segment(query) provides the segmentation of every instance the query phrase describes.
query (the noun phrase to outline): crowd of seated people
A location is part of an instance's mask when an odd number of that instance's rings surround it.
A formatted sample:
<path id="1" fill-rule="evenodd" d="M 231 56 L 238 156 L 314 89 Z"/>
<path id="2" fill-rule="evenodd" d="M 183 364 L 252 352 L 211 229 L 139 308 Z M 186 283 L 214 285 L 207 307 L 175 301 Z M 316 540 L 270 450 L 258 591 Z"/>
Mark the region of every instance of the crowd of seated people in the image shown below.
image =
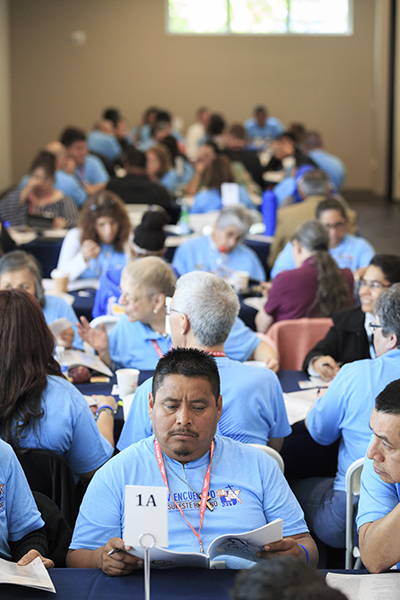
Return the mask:
<path id="1" fill-rule="evenodd" d="M 370 415 L 378 439 L 383 416 L 373 413 L 375 398 L 398 377 L 400 255 L 376 254 L 372 245 L 358 234 L 355 214 L 340 194 L 346 171 L 341 160 L 324 150 L 321 135 L 295 123 L 289 131 L 261 105 L 245 123 L 227 123 L 224 116 L 202 106 L 185 139 L 169 111 L 151 105 L 133 130 L 116 107 L 104 110 L 90 134 L 69 126 L 34 159 L 28 176 L 0 200 L 0 372 L 3 382 L 0 392 L 0 497 L 8 505 L 14 502 L 16 486 L 22 491 L 13 515 L 0 513 L 0 557 L 26 564 L 38 555 L 51 568 L 43 523 L 14 455 L 28 448 L 51 450 L 66 460 L 75 478 L 90 479 L 67 558 L 67 566 L 100 568 L 109 575 L 124 575 L 143 565 L 141 560 L 124 550 L 124 484 L 165 485 L 159 465 L 164 460 L 173 509 L 169 510 L 170 548 L 197 552 L 198 544 L 184 520 L 193 525 L 204 548 L 217 534 L 255 529 L 276 518 L 284 518 L 283 539 L 260 549 L 259 558 L 282 554 L 293 558 L 292 564 L 318 565 L 318 552 L 313 538 L 330 546 L 344 548 L 344 478 L 349 464 L 366 453 L 377 463 L 376 452 L 368 449 Z M 265 333 L 275 321 L 332 316 L 333 327 L 304 358 L 304 371 L 333 383 L 311 408 L 306 420 L 290 426 L 279 379 L 279 350 Z M 55 357 L 55 345 L 81 349 L 85 341 L 110 369 L 135 368 L 156 373 L 137 390 L 119 439 L 114 439 L 115 397 L 99 395 L 94 399 L 97 421 L 80 391 L 63 377 Z M 104 324 L 95 329 L 58 295 L 45 295 L 39 263 L 27 252 L 17 249 L 12 238 L 14 227 L 34 225 L 34 216 L 48 219 L 50 227 L 66 230 L 57 268 L 72 281 L 94 279 L 98 282 L 92 315 L 118 317 L 109 332 Z M 251 330 L 239 317 L 240 299 L 230 284 L 236 271 L 261 285 L 266 298 Z M 254 223 L 267 225 L 263 203 L 266 192 L 274 194 L 276 227 L 267 265 L 244 241 Z M 198 232 L 169 253 L 169 234 L 190 232 L 191 218 L 208 217 L 208 232 Z M 205 508 L 201 517 L 201 488 L 208 463 L 210 467 L 209 492 L 219 517 L 217 526 Z M 372 560 L 368 544 L 374 530 L 362 515 L 360 523 L 367 559 L 376 571 L 389 566 Z M 250 444 L 269 446 L 284 455 L 289 484 L 271 457 Z M 314 454 L 323 465 L 325 447 L 335 446 L 334 471 L 313 469 Z M 55 340 L 48 326 L 61 317 L 72 323 Z M 174 498 L 186 491 L 191 488 L 192 505 L 183 508 Z M 130 220 L 135 205 L 146 205 L 133 228 Z M 233 512 L 222 509 L 228 485 Z M 248 566 L 245 562 L 226 558 L 229 568 Z M 377 474 L 385 481 L 385 466 Z"/>

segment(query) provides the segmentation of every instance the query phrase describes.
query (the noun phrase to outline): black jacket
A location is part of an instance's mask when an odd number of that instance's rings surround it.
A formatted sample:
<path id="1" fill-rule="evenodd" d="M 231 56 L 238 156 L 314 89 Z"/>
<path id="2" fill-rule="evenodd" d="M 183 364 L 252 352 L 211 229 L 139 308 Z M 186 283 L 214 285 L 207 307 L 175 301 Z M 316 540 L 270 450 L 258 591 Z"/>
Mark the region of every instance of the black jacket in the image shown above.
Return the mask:
<path id="1" fill-rule="evenodd" d="M 365 315 L 359 307 L 338 312 L 332 316 L 334 324 L 323 339 L 319 341 L 316 345 L 307 355 L 303 364 L 303 370 L 307 372 L 310 361 L 315 357 L 328 355 L 333 357 L 338 362 L 343 363 L 347 363 L 366 358 L 371 358 L 369 348 L 369 341 L 364 326 Z"/>

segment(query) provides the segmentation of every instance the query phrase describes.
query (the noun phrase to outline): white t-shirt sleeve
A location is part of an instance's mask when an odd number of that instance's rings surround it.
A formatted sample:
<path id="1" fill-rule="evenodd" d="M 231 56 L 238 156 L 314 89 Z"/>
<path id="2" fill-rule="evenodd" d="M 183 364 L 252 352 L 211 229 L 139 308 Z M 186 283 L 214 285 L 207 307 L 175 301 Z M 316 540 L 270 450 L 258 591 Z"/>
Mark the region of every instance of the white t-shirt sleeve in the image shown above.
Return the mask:
<path id="1" fill-rule="evenodd" d="M 63 271 L 68 272 L 70 280 L 71 281 L 78 279 L 83 272 L 87 269 L 88 265 L 83 257 L 81 250 L 80 233 L 80 228 L 72 228 L 67 234 L 64 239 L 59 258 L 57 268 Z"/>

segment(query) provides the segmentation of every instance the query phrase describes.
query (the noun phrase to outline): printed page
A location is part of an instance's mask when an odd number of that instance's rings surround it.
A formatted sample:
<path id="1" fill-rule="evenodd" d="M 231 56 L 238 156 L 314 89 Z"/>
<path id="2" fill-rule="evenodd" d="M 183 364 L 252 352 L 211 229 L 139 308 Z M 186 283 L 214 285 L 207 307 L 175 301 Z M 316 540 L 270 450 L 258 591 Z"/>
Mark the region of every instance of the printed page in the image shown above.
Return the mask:
<path id="1" fill-rule="evenodd" d="M 338 589 L 347 596 L 349 600 L 400 600 L 400 574 L 396 572 L 390 573 L 373 574 L 359 575 L 347 575 L 331 573 L 327 574 L 326 580 L 329 586 Z"/>
<path id="2" fill-rule="evenodd" d="M 16 563 L 4 560 L 0 558 L 0 583 L 5 583 L 19 585 L 50 591 L 56 593 L 56 591 L 47 571 L 39 557 L 38 557 L 29 564 L 25 566 L 20 566 Z"/>
<path id="3" fill-rule="evenodd" d="M 317 392 L 315 388 L 313 389 L 307 389 L 290 393 L 283 393 L 284 400 L 290 425 L 305 418 L 309 410 L 316 400 L 317 398 Z"/>
<path id="4" fill-rule="evenodd" d="M 87 354 L 78 350 L 65 350 L 65 358 L 68 363 L 68 367 L 79 366 L 81 365 L 99 372 L 109 377 L 113 376 L 112 372 L 109 368 L 98 356 L 92 355 Z"/>
<path id="5" fill-rule="evenodd" d="M 256 557 L 256 553 L 266 544 L 280 540 L 283 536 L 283 519 L 277 519 L 258 529 L 238 534 L 229 534 L 218 537 L 210 544 L 208 551 L 211 560 L 222 555 L 230 555 L 256 562 L 262 560 Z"/>
<path id="6" fill-rule="evenodd" d="M 54 321 L 48 326 L 50 330 L 56 338 L 60 335 L 63 330 L 70 328 L 72 324 L 66 317 L 62 317 Z"/>
<path id="7" fill-rule="evenodd" d="M 206 554 L 198 553 L 182 553 L 173 551 L 166 549 L 156 547 L 150 549 L 150 562 L 151 568 L 191 567 L 209 568 L 209 559 Z M 129 553 L 139 557 L 144 558 L 144 549 L 140 546 L 136 547 L 132 547 Z"/>

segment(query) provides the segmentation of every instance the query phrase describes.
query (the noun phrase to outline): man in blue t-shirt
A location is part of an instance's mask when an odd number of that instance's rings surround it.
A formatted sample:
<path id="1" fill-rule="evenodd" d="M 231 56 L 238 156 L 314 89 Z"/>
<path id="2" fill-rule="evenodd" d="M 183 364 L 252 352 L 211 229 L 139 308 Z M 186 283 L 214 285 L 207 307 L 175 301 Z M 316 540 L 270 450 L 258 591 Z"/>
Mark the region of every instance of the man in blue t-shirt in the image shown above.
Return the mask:
<path id="1" fill-rule="evenodd" d="M 377 396 L 387 384 L 397 379 L 400 371 L 400 284 L 394 284 L 391 288 L 381 294 L 375 304 L 375 323 L 370 325 L 374 332 L 374 345 L 377 358 L 355 361 L 342 367 L 324 395 L 318 398 L 306 417 L 306 426 L 313 440 L 319 444 L 326 446 L 340 439 L 336 477 L 310 477 L 292 482 L 292 488 L 304 511 L 311 531 L 317 535 L 319 539 L 330 546 L 341 548 L 345 548 L 346 508 L 346 493 L 345 488 L 346 472 L 351 464 L 365 455 L 370 438 L 370 418 Z M 302 449 L 304 442 L 303 437 L 300 443 Z"/>
<path id="2" fill-rule="evenodd" d="M 199 271 L 185 274 L 178 280 L 176 290 L 169 308 L 172 341 L 175 348 L 197 348 L 215 355 L 220 377 L 224 406 L 218 426 L 218 433 L 244 443 L 268 444 L 279 452 L 284 439 L 291 431 L 287 417 L 281 387 L 277 376 L 268 369 L 246 365 L 228 358 L 225 353 L 225 343 L 231 330 L 238 312 L 239 304 L 236 294 L 227 282 L 213 274 Z M 152 434 L 152 426 L 147 407 L 151 383 L 148 379 L 137 391 L 118 443 L 118 449 L 122 450 L 128 446 Z"/>
<path id="3" fill-rule="evenodd" d="M 181 552 L 206 552 L 213 539 L 225 533 L 242 533 L 262 526 L 277 518 L 283 518 L 283 539 L 269 544 L 257 553 L 259 558 L 266 558 L 276 553 L 293 556 L 305 562 L 316 565 L 318 553 L 314 542 L 309 534 L 300 509 L 275 461 L 258 449 L 215 435 L 222 408 L 218 368 L 210 353 L 191 348 L 178 348 L 171 351 L 159 361 L 154 376 L 148 406 L 154 432 L 153 436 L 127 448 L 96 473 L 82 503 L 67 559 L 68 567 L 100 568 L 110 576 L 125 575 L 143 564 L 142 560 L 126 551 L 131 547 L 124 544 L 125 514 L 124 488 L 127 484 L 160 486 L 168 489 L 168 514 L 169 550 Z M 223 557 L 229 569 L 253 565 L 254 563 L 233 557 Z"/>
<path id="4" fill-rule="evenodd" d="M 63 131 L 60 139 L 61 143 L 66 147 L 68 158 L 75 162 L 75 174 L 88 195 L 94 194 L 94 193 L 104 189 L 110 178 L 102 161 L 96 156 L 89 154 L 87 144 L 85 132 L 75 128 L 69 127 Z"/>
<path id="5" fill-rule="evenodd" d="M 400 562 L 400 397 L 400 378 L 389 384 L 378 396 L 371 416 L 370 425 L 374 435 L 367 452 L 361 479 L 360 499 L 358 508 L 357 523 L 359 531 L 359 544 L 362 562 L 370 572 L 380 572 L 389 570 L 393 565 Z"/>

